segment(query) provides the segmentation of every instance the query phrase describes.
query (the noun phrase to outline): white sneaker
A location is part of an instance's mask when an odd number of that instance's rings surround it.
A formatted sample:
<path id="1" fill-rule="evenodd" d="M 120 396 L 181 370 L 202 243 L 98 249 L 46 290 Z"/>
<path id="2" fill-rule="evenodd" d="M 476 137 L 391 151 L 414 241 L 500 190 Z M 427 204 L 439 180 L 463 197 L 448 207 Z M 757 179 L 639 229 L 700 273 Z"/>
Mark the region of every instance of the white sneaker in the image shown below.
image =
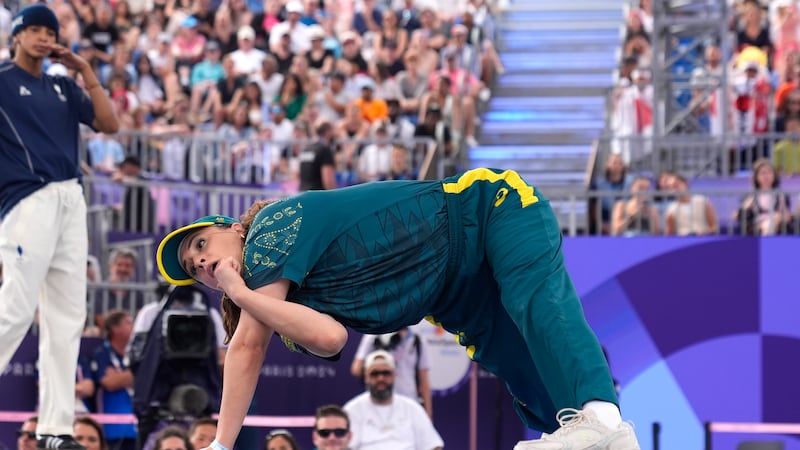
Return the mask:
<path id="1" fill-rule="evenodd" d="M 475 137 L 471 135 L 470 135 L 466 137 L 464 142 L 467 147 L 472 148 L 477 147 L 479 144 Z"/>
<path id="2" fill-rule="evenodd" d="M 560 428 L 550 435 L 544 434 L 540 440 L 520 441 L 513 450 L 641 450 L 632 427 L 629 423 L 623 422 L 615 431 L 609 428 L 598 420 L 595 413 L 590 410 L 578 410 L 570 408 L 565 408 L 558 412 L 557 417 Z"/>

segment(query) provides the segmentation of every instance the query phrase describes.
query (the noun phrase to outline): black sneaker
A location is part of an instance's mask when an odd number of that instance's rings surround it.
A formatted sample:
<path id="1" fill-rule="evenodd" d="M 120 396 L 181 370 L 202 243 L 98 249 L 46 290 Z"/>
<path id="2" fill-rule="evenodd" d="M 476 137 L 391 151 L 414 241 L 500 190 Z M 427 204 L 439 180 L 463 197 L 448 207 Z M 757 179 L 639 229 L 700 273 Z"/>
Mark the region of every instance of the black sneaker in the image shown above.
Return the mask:
<path id="1" fill-rule="evenodd" d="M 41 435 L 37 440 L 37 450 L 86 450 L 86 448 L 80 444 L 70 435 Z"/>

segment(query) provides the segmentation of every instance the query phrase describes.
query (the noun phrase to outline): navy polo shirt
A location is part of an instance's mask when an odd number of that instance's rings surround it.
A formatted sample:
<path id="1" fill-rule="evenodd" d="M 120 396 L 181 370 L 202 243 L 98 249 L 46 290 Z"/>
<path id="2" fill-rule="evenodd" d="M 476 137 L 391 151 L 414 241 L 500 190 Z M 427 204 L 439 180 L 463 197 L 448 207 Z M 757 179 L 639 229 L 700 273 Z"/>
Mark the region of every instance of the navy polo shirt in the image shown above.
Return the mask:
<path id="1" fill-rule="evenodd" d="M 72 78 L 46 75 L 34 76 L 8 61 L 0 65 L 0 221 L 22 199 L 50 182 L 67 180 L 80 177 L 79 155 L 80 123 L 91 125 L 95 117 L 91 100 Z"/>

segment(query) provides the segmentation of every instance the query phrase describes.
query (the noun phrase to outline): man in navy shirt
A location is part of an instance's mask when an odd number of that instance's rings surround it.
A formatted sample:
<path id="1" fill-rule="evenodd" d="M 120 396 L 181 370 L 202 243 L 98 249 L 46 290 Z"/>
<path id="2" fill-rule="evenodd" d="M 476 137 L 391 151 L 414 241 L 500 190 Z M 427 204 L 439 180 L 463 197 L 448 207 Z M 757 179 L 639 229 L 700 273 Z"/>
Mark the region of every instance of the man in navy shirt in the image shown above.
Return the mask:
<path id="1" fill-rule="evenodd" d="M 32 322 L 38 305 L 40 316 L 40 356 L 38 449 L 84 450 L 72 437 L 75 400 L 75 377 L 81 333 L 86 319 L 86 272 L 88 244 L 85 200 L 79 176 L 79 123 L 84 123 L 101 132 L 115 133 L 119 126 L 112 105 L 86 60 L 57 44 L 59 25 L 55 14 L 43 3 L 21 9 L 12 22 L 12 35 L 15 54 L 12 62 L 0 64 L 0 257 L 4 264 L 4 281 L 0 290 L 0 372 L 5 368 Z M 86 88 L 81 89 L 72 78 L 43 74 L 43 60 L 49 56 L 82 76 Z"/>

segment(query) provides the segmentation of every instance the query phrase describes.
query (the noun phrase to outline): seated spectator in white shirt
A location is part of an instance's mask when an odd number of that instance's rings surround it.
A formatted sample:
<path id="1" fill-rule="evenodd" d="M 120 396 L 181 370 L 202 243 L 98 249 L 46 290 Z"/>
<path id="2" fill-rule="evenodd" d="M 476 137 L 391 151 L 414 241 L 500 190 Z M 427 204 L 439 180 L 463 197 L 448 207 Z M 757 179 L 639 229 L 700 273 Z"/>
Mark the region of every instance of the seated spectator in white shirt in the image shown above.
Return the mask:
<path id="1" fill-rule="evenodd" d="M 239 48 L 230 54 L 234 64 L 234 69 L 237 74 L 247 76 L 254 75 L 258 75 L 262 68 L 262 63 L 268 54 L 254 46 L 255 32 L 253 28 L 246 24 L 238 30 L 237 37 Z"/>

